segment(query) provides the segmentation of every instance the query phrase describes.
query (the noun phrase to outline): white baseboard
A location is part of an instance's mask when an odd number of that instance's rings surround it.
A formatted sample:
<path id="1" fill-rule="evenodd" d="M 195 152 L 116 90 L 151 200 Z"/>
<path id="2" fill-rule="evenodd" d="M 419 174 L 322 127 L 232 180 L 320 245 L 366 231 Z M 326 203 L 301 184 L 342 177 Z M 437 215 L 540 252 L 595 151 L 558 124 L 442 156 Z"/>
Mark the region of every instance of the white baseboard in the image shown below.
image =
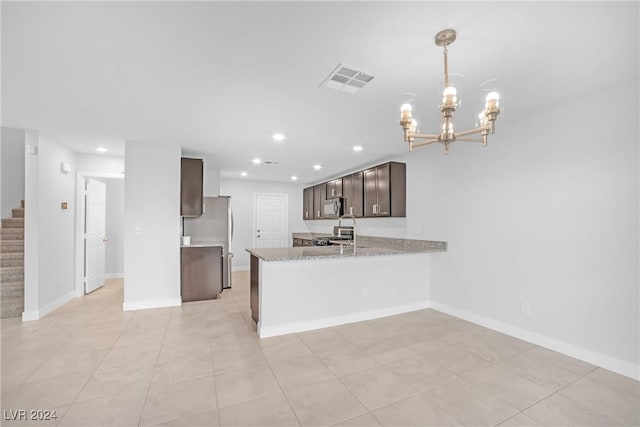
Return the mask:
<path id="1" fill-rule="evenodd" d="M 122 272 L 118 272 L 120 273 L 107 273 L 105 276 L 106 280 L 107 279 L 124 278 L 124 273 Z"/>
<path id="2" fill-rule="evenodd" d="M 636 380 L 640 380 L 640 366 L 617 358 L 599 353 L 537 333 L 502 322 L 460 309 L 432 301 L 430 305 L 433 309 L 517 338 L 521 339 L 540 346 L 556 351 L 563 354 L 612 371 Z"/>
<path id="3" fill-rule="evenodd" d="M 340 325 L 386 317 L 424 309 L 429 307 L 429 301 L 423 301 L 415 303 L 349 314 L 302 322 L 266 327 L 262 327 L 258 323 L 258 333 L 260 338 L 264 338 L 330 327 Z"/>
<path id="4" fill-rule="evenodd" d="M 66 294 L 43 307 L 37 310 L 26 311 L 22 313 L 22 321 L 29 321 L 38 320 L 43 317 L 65 304 L 75 297 L 77 296 L 75 290 Z"/>
<path id="5" fill-rule="evenodd" d="M 39 310 L 29 310 L 31 311 L 26 311 L 22 313 L 22 320 L 23 322 L 30 321 L 39 320 L 40 316 L 39 315 Z"/>
<path id="6" fill-rule="evenodd" d="M 170 307 L 181 306 L 182 302 L 180 297 L 176 298 L 167 299 L 149 300 L 129 302 L 123 302 L 123 311 L 127 311 L 147 309 L 158 308 Z"/>

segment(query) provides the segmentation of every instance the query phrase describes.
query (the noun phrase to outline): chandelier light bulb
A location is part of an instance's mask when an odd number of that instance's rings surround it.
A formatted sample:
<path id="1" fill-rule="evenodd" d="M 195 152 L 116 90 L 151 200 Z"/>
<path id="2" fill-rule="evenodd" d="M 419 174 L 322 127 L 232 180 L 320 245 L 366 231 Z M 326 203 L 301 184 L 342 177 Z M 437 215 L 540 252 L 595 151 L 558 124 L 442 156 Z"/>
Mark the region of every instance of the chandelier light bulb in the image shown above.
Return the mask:
<path id="1" fill-rule="evenodd" d="M 408 111 L 409 112 L 413 111 L 412 110 L 412 105 L 408 103 L 406 103 L 401 106 L 401 112 L 403 113 Z"/>
<path id="2" fill-rule="evenodd" d="M 453 104 L 457 102 L 457 91 L 455 87 L 451 86 L 444 88 L 443 97 L 443 103 L 448 104 Z"/>
<path id="3" fill-rule="evenodd" d="M 406 103 L 401 106 L 401 120 L 407 122 L 411 120 L 412 114 L 412 108 L 411 104 Z"/>
<path id="4" fill-rule="evenodd" d="M 486 108 L 498 107 L 499 105 L 499 100 L 500 96 L 498 92 L 491 92 L 489 93 L 488 93 L 485 99 L 486 100 L 485 107 Z"/>

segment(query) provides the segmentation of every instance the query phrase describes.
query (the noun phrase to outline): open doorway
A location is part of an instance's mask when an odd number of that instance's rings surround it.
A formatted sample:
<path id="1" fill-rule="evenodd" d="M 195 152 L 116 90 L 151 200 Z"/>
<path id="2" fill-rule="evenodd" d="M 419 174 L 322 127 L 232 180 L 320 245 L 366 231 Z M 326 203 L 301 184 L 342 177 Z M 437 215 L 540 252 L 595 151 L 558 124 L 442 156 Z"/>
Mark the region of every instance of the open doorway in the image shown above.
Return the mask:
<path id="1" fill-rule="evenodd" d="M 78 204 L 76 227 L 76 275 L 75 292 L 76 296 L 82 296 L 102 287 L 107 279 L 123 277 L 124 251 L 124 174 L 94 173 L 79 173 L 77 181 L 77 206 Z"/>

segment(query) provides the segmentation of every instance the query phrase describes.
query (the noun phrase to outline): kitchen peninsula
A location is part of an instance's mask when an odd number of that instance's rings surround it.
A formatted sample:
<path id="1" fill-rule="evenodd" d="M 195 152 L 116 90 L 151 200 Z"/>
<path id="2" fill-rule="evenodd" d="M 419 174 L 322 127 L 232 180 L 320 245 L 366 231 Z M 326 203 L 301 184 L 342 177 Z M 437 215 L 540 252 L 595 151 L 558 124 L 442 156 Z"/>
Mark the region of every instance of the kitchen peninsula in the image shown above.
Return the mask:
<path id="1" fill-rule="evenodd" d="M 360 236 L 357 247 L 346 245 L 246 249 L 251 255 L 251 288 L 250 293 L 252 317 L 256 321 L 258 335 L 262 338 L 310 330 L 393 315 L 427 308 L 430 283 L 430 259 L 432 253 L 446 252 L 447 242 Z M 312 238 L 312 233 L 294 234 L 294 238 Z"/>

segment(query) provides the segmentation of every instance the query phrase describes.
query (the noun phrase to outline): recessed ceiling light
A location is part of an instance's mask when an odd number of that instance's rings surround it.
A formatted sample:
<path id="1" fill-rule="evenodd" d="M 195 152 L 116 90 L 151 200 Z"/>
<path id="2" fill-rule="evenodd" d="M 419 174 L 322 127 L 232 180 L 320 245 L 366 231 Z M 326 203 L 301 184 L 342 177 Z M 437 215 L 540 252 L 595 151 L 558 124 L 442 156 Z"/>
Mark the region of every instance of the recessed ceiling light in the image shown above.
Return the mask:
<path id="1" fill-rule="evenodd" d="M 363 147 L 359 145 L 356 145 L 352 147 L 353 151 L 355 152 L 359 152 L 363 150 Z"/>
<path id="2" fill-rule="evenodd" d="M 315 164 L 317 165 L 313 165 L 313 167 L 315 170 L 319 170 L 323 167 L 319 164 Z"/>
<path id="3" fill-rule="evenodd" d="M 262 162 L 260 158 L 255 158 L 251 161 L 255 164 L 260 164 Z"/>
<path id="4" fill-rule="evenodd" d="M 243 171 L 239 174 L 242 176 L 245 177 L 249 174 L 247 172 Z"/>
<path id="5" fill-rule="evenodd" d="M 285 137 L 282 133 L 276 133 L 272 135 L 272 138 L 276 141 L 282 141 L 286 138 Z"/>
<path id="6" fill-rule="evenodd" d="M 295 176 L 291 176 L 291 180 L 295 181 L 299 178 L 298 177 L 294 175 Z"/>
<path id="7" fill-rule="evenodd" d="M 101 152 L 107 152 L 108 150 L 104 147 L 98 147 L 97 146 L 96 151 Z"/>

